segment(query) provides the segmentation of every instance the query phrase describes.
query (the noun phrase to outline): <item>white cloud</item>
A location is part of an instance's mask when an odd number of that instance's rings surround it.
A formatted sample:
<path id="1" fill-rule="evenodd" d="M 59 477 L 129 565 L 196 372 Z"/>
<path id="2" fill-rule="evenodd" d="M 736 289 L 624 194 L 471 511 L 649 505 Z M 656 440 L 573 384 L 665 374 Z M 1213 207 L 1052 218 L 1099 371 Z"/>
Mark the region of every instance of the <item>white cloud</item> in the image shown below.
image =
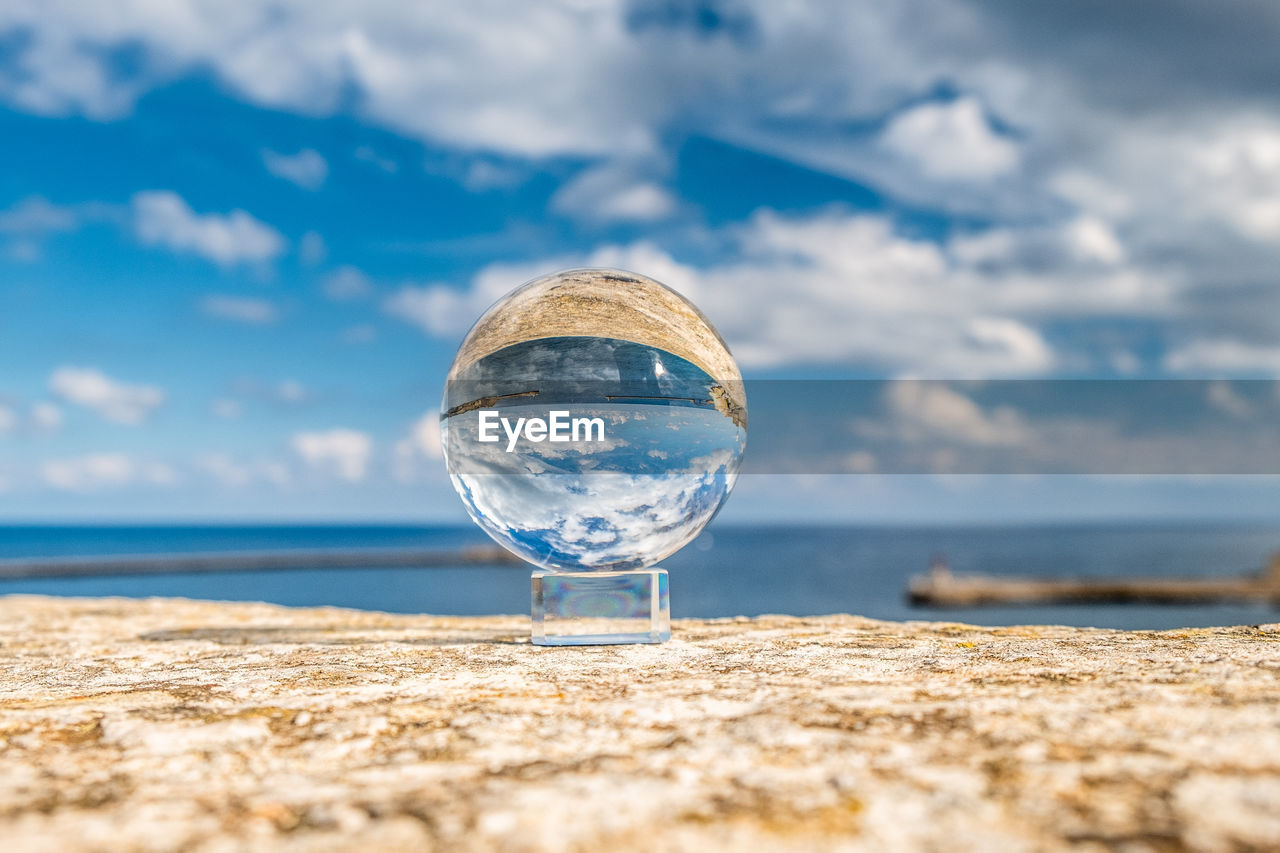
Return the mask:
<path id="1" fill-rule="evenodd" d="M 40 401 L 31 406 L 31 421 L 36 430 L 40 432 L 52 432 L 57 430 L 63 425 L 63 411 L 56 405 L 47 401 Z"/>
<path id="2" fill-rule="evenodd" d="M 295 434 L 292 439 L 292 447 L 312 468 L 333 470 L 341 479 L 357 483 L 365 478 L 368 463 L 373 447 L 371 438 L 365 433 L 350 429 L 337 428 L 321 432 L 303 432 Z"/>
<path id="3" fill-rule="evenodd" d="M 953 440 L 978 446 L 1016 446 L 1028 440 L 1030 434 L 1026 423 L 1018 412 L 1008 407 L 999 407 L 988 413 L 968 397 L 956 390 L 935 382 L 919 382 L 907 380 L 891 383 L 886 390 L 886 403 L 892 418 L 888 427 L 898 439 L 911 442 L 932 439 Z M 883 429 L 886 424 L 875 424 L 876 429 Z"/>
<path id="4" fill-rule="evenodd" d="M 288 403 L 298 403 L 307 399 L 308 395 L 306 388 L 298 380 L 284 380 L 276 387 L 276 394 L 279 400 Z"/>
<path id="5" fill-rule="evenodd" d="M 551 199 L 551 206 L 554 211 L 588 223 L 605 224 L 616 222 L 651 222 L 666 218 L 676 211 L 677 202 L 670 192 L 655 182 L 639 177 L 628 168 L 609 165 L 603 165 L 584 171 L 560 189 Z"/>
<path id="6" fill-rule="evenodd" d="M 1049 322 L 1125 316 L 1167 322 L 1185 311 L 1186 282 L 1174 272 L 1138 265 L 1108 224 L 1074 217 L 1053 225 L 998 228 L 953 238 L 944 244 L 900 233 L 889 217 L 830 210 L 815 215 L 787 216 L 763 209 L 746 222 L 703 235 L 724 250 L 722 260 L 700 267 L 684 264 L 650 242 L 602 246 L 588 253 L 485 267 L 462 289 L 441 284 L 404 287 L 383 305 L 385 310 L 439 337 L 453 338 L 463 333 L 489 305 L 528 278 L 572 266 L 612 266 L 644 272 L 684 293 L 712 319 L 745 367 L 805 364 L 854 364 L 886 373 L 957 378 L 1040 374 L 1060 368 L 1114 370 L 1115 341 L 1103 349 L 1086 340 L 1051 344 L 1044 330 Z"/>
<path id="7" fill-rule="evenodd" d="M 0 233 L 9 235 L 42 236 L 49 233 L 75 230 L 79 223 L 79 218 L 73 209 L 52 204 L 41 196 L 31 196 L 19 202 L 9 209 L 0 211 Z"/>
<path id="8" fill-rule="evenodd" d="M 500 16 L 483 3 L 441 9 L 389 0 L 370 0 L 355 11 L 303 0 L 275 0 L 214 7 L 199 0 L 89 8 L 74 0 L 21 0 L 0 5 L 0 30 L 25 34 L 0 73 L 0 98 L 20 109 L 46 114 L 120 115 L 142 94 L 198 69 L 247 102 L 312 115 L 344 112 L 445 150 L 446 170 L 474 190 L 517 184 L 540 167 L 529 158 L 564 157 L 593 164 L 580 177 L 624 175 L 615 193 L 574 199 L 567 186 L 555 204 L 586 221 L 653 221 L 672 212 L 674 202 L 655 178 L 668 163 L 670 139 L 708 136 L 870 185 L 903 207 L 974 214 L 1008 236 L 1008 254 L 982 262 L 944 251 L 947 280 L 1019 294 L 1026 304 L 961 309 L 955 322 L 925 321 L 916 348 L 939 332 L 944 351 L 975 317 L 1003 317 L 1037 330 L 1054 307 L 1065 319 L 1100 313 L 1108 301 L 1122 317 L 1137 314 L 1177 325 L 1175 339 L 1222 338 L 1259 351 L 1275 339 L 1275 329 L 1258 318 L 1280 315 L 1273 274 L 1280 261 L 1280 139 L 1274 82 L 1256 64 L 1280 33 L 1280 14 L 1271 3 L 1174 4 L 1153 29 L 1117 6 L 1089 16 L 1065 16 L 1042 4 L 979 4 L 963 0 L 902 0 L 894 3 L 745 0 L 717 7 L 723 26 L 707 29 L 682 12 L 655 15 L 626 0 L 507 5 Z M 285 250 L 278 233 L 247 255 L 190 224 L 207 220 L 169 198 L 167 217 L 187 225 L 150 228 L 153 243 L 210 257 L 225 265 L 271 259 Z M 388 310 L 431 330 L 455 327 L 449 313 L 469 314 L 476 305 L 457 290 L 417 286 L 388 303 Z M 743 352 L 760 363 L 785 363 L 782 341 L 754 341 Z M 798 319 L 810 315 L 816 277 L 804 268 Z M 112 59 L 118 46 L 136 48 L 138 62 L 125 74 Z M 34 260 L 40 245 L 15 237 L 8 254 Z M 317 265 L 319 241 L 308 241 L 301 261 Z M 959 96 L 932 102 L 941 81 Z M 1132 340 L 1106 342 L 1108 352 L 1136 347 Z M 377 152 L 357 150 L 356 157 L 377 165 Z M 892 346 L 883 361 L 905 361 Z"/>
<path id="9" fill-rule="evenodd" d="M 405 285 L 385 300 L 382 306 L 387 313 L 419 327 L 430 334 L 444 336 L 456 331 L 471 313 L 466 298 L 444 284 L 424 287 Z"/>
<path id="10" fill-rule="evenodd" d="M 61 427 L 63 420 L 62 410 L 56 405 L 47 401 L 41 401 L 31 405 L 30 409 L 29 422 L 31 429 L 38 433 L 52 433 Z M 0 435 L 17 431 L 22 424 L 22 420 L 14 407 L 0 402 Z"/>
<path id="11" fill-rule="evenodd" d="M 213 415 L 219 418 L 228 420 L 237 419 L 243 414 L 243 404 L 237 400 L 226 398 L 215 399 L 211 404 L 210 410 Z"/>
<path id="12" fill-rule="evenodd" d="M 1168 307 L 1170 293 L 1169 274 L 1157 270 L 1126 266 L 1130 255 L 1111 224 L 1091 216 L 1078 216 L 1053 223 L 995 227 L 975 232 L 954 234 L 943 244 L 953 266 L 970 267 L 991 275 L 996 273 L 1038 276 L 1055 287 L 1075 287 L 1074 299 L 1092 309 L 1109 302 L 1113 309 L 1139 304 L 1139 299 L 1123 283 L 1124 275 L 1141 273 L 1141 279 L 1131 284 L 1143 290 L 1143 299 Z M 1066 309 L 1071 302 L 1063 294 L 1042 294 Z"/>
<path id="13" fill-rule="evenodd" d="M 973 65 L 969 50 L 959 50 L 966 66 L 939 49 L 929 33 L 970 33 L 972 13 L 947 0 L 925 17 L 871 4 L 736 3 L 731 16 L 744 19 L 751 39 L 731 32 L 708 34 L 693 26 L 640 20 L 642 10 L 623 0 L 502 5 L 500 15 L 488 4 L 436 7 L 371 0 L 357 10 L 301 0 L 238 4 L 234 11 L 193 0 L 174 0 L 161 10 L 145 3 L 89 13 L 72 0 L 8 3 L 0 14 L 0 29 L 31 30 L 31 38 L 15 56 L 13 73 L 0 77 L 0 95 L 23 109 L 54 115 L 78 110 L 97 117 L 120 115 L 140 94 L 194 69 L 209 69 L 228 89 L 257 104 L 315 115 L 348 108 L 367 120 L 446 146 L 521 156 L 634 154 L 653 150 L 665 124 L 694 120 L 702 132 L 745 119 L 825 117 L 836 121 L 890 105 L 905 92 L 915 91 Z M 120 75 L 105 47 L 143 45 L 145 61 L 130 75 Z"/>
<path id="14" fill-rule="evenodd" d="M 1280 244 L 1280 123 L 1251 121 L 1238 126 L 1226 128 L 1197 147 L 1191 157 L 1202 178 L 1197 182 L 1211 211 L 1229 222 L 1244 235 L 1255 240 Z"/>
<path id="15" fill-rule="evenodd" d="M 287 155 L 263 148 L 262 156 L 265 167 L 273 175 L 288 181 L 304 189 L 314 191 L 319 189 L 328 177 L 329 169 L 327 161 L 319 153 L 312 149 L 303 149 L 293 155 Z"/>
<path id="16" fill-rule="evenodd" d="M 6 254 L 15 261 L 30 263 L 40 260 L 43 254 L 43 243 L 51 234 L 74 231 L 81 225 L 82 212 L 74 208 L 54 205 L 39 196 L 30 196 L 6 210 L 0 210 L 0 234 L 10 238 Z"/>
<path id="17" fill-rule="evenodd" d="M 436 284 L 421 286 L 405 285 L 384 300 L 383 308 L 386 313 L 417 326 L 430 334 L 438 336 L 449 336 L 467 328 L 489 304 L 520 282 L 509 284 L 492 275 L 486 277 L 482 275 L 471 290 L 461 291 L 444 284 Z"/>
<path id="18" fill-rule="evenodd" d="M 194 67 L 208 67 L 228 87 L 257 104 L 314 114 L 332 112 L 351 100 L 359 114 L 400 131 L 442 142 L 536 156 L 564 152 L 601 153 L 621 147 L 635 149 L 649 142 L 644 121 L 661 103 L 624 103 L 609 97 L 600 84 L 603 75 L 612 79 L 644 51 L 627 36 L 624 12 L 619 2 L 594 6 L 571 3 L 504 7 L 499 16 L 492 9 L 457 7 L 446 11 L 376 0 L 357 12 L 299 0 L 215 8 L 193 0 L 177 0 L 160 10 L 147 5 L 121 7 L 109 15 L 86 10 L 73 3 L 53 0 L 44 4 L 8 4 L 0 14 L 0 29 L 31 29 L 32 37 L 14 60 L 15 71 L 0 78 L 0 95 L 23 109 L 52 115 L 78 110 L 103 119 L 126 111 L 140 93 Z M 148 61 L 137 73 L 121 78 L 103 48 L 119 44 L 146 45 Z"/>
<path id="19" fill-rule="evenodd" d="M 321 234 L 314 231 L 305 232 L 299 242 L 299 259 L 304 267 L 314 267 L 324 262 L 328 255 L 328 248 Z"/>
<path id="20" fill-rule="evenodd" d="M 440 417 L 438 412 L 426 412 L 414 425 L 410 433 L 410 439 L 417 450 L 425 457 L 431 459 L 443 459 L 441 440 Z"/>
<path id="21" fill-rule="evenodd" d="M 1253 408 L 1249 401 L 1238 394 L 1229 383 L 1216 381 L 1209 384 L 1206 394 L 1207 401 L 1212 407 L 1238 418 L 1246 418 L 1252 414 Z"/>
<path id="22" fill-rule="evenodd" d="M 261 465 L 261 476 L 267 482 L 278 487 L 284 487 L 292 484 L 292 473 L 289 467 L 285 464 L 281 462 L 266 462 Z"/>
<path id="23" fill-rule="evenodd" d="M 783 217 L 765 210 L 735 232 L 739 256 L 734 260 L 694 272 L 690 296 L 714 321 L 747 365 L 852 362 L 902 373 L 956 377 L 1044 373 L 1062 363 L 1040 330 L 1049 319 L 1109 316 L 1161 317 L 1176 309 L 1179 285 L 1161 273 L 1101 262 L 1074 249 L 1068 229 L 1021 229 L 991 235 L 982 247 L 953 248 L 898 233 L 888 218 L 835 212 L 809 217 Z"/>
<path id="24" fill-rule="evenodd" d="M 1125 260 L 1125 252 L 1111 227 L 1105 222 L 1095 217 L 1081 216 L 1068 224 L 1065 230 L 1071 247 L 1079 260 L 1094 261 L 1106 264 L 1116 264 Z"/>
<path id="25" fill-rule="evenodd" d="M 51 487 L 65 491 L 86 492 L 123 486 L 132 483 L 138 475 L 137 466 L 131 457 L 122 453 L 96 453 L 77 457 L 45 461 L 42 467 L 43 480 Z"/>
<path id="26" fill-rule="evenodd" d="M 1021 321 L 1004 317 L 979 317 L 970 318 L 964 330 L 966 343 L 971 345 L 972 356 L 989 355 L 992 360 L 980 372 L 986 375 L 1004 373 L 1042 373 L 1053 367 L 1055 359 L 1053 352 L 1038 330 Z"/>
<path id="27" fill-rule="evenodd" d="M 204 453 L 195 460 L 195 468 L 206 475 L 219 485 L 228 488 L 240 488 L 264 482 L 277 487 L 283 487 L 291 484 L 292 476 L 288 466 L 281 462 L 260 460 L 242 461 L 228 453 L 220 452 Z"/>
<path id="28" fill-rule="evenodd" d="M 1098 141 L 1096 156 L 1090 157 L 1087 170 L 1080 163 L 1047 177 L 1048 190 L 1079 208 L 1076 220 L 1080 248 L 1108 262 L 1118 257 L 1152 271 L 1175 270 L 1192 288 L 1222 307 L 1229 301 L 1238 310 L 1226 320 L 1255 344 L 1261 344 L 1254 319 L 1276 307 L 1267 296 L 1280 253 L 1280 122 L 1268 117 L 1204 115 L 1133 122 L 1125 124 L 1124 133 Z M 1203 310 L 1186 314 L 1192 322 L 1205 320 Z M 1093 236 L 1079 226 L 1088 222 Z"/>
<path id="29" fill-rule="evenodd" d="M 488 159 L 480 158 L 471 161 L 460 176 L 461 184 L 469 191 L 479 193 L 497 189 L 508 189 L 519 185 L 529 178 L 529 171 L 527 167 L 509 163 L 499 163 Z"/>
<path id="30" fill-rule="evenodd" d="M 370 146 L 360 146 L 354 152 L 353 156 L 358 160 L 372 165 L 388 174 L 395 174 L 399 168 L 398 163 L 391 158 L 382 156 Z"/>
<path id="31" fill-rule="evenodd" d="M 406 482 L 415 481 L 423 460 L 438 460 L 443 458 L 440 418 L 438 411 L 427 411 L 412 426 L 407 434 L 395 444 L 393 473 L 396 479 Z M 443 466 L 436 464 L 437 470 L 443 472 Z"/>
<path id="32" fill-rule="evenodd" d="M 1115 183 L 1103 180 L 1096 175 L 1070 168 L 1051 175 L 1046 183 L 1050 192 L 1087 211 L 1091 211 L 1107 219 L 1113 220 L 1126 218 L 1133 212 L 1135 200 Z"/>
<path id="33" fill-rule="evenodd" d="M 1270 345 L 1256 345 L 1233 339 L 1201 339 L 1170 350 L 1164 360 L 1164 367 L 1171 372 L 1198 375 L 1219 376 L 1260 373 L 1280 376 L 1280 346 Z"/>
<path id="34" fill-rule="evenodd" d="M 141 424 L 165 399 L 165 393 L 159 387 L 144 385 L 130 385 L 116 381 L 95 368 L 61 367 L 54 372 L 50 379 L 50 390 L 66 402 L 93 410 L 108 421 L 129 425 Z"/>
<path id="35" fill-rule="evenodd" d="M 378 335 L 378 331 L 376 327 L 370 324 L 360 324 L 349 327 L 342 332 L 340 338 L 343 343 L 352 344 L 367 344 L 377 339 Z"/>
<path id="36" fill-rule="evenodd" d="M 180 480 L 176 471 L 169 465 L 158 462 L 146 462 L 140 466 L 140 478 L 147 483 L 159 486 L 169 486 L 176 485 Z"/>
<path id="37" fill-rule="evenodd" d="M 880 138 L 880 144 L 889 151 L 910 161 L 929 176 L 945 180 L 984 180 L 1010 172 L 1018 167 L 1020 157 L 1018 147 L 1013 141 L 999 134 L 991 127 L 978 101 L 973 98 L 963 98 L 946 103 L 924 103 L 895 116 L 885 128 Z"/>
<path id="38" fill-rule="evenodd" d="M 1023 242 L 1010 228 L 992 228 L 973 234 L 959 234 L 952 237 L 946 245 L 948 252 L 957 260 L 968 265 L 977 265 L 1006 263 L 1014 260 Z"/>
<path id="39" fill-rule="evenodd" d="M 9 259 L 19 263 L 33 263 L 39 261 L 43 256 L 43 248 L 38 242 L 28 239 L 19 239 L 11 242 L 7 248 L 6 254 Z"/>
<path id="40" fill-rule="evenodd" d="M 339 268 L 327 276 L 324 281 L 322 287 L 326 296 L 333 301 L 351 301 L 365 298 L 372 294 L 373 288 L 370 278 L 360 270 L 352 266 L 347 265 Z"/>
<path id="41" fill-rule="evenodd" d="M 1121 349 L 1112 351 L 1107 357 L 1108 363 L 1117 374 L 1130 375 L 1137 373 L 1142 367 L 1143 362 L 1138 356 L 1127 350 Z"/>
<path id="42" fill-rule="evenodd" d="M 511 288 L 534 275 L 571 266 L 612 266 L 644 272 L 684 293 L 712 319 L 742 363 L 749 367 L 815 363 L 854 363 L 891 372 L 955 377 L 1036 374 L 1055 368 L 1059 359 L 1038 329 L 1041 321 L 1052 316 L 1103 314 L 1119 310 L 1145 316 L 1160 310 L 1167 300 L 1158 282 L 1131 283 L 1125 270 L 1068 267 L 1052 276 L 1016 265 L 991 269 L 953 256 L 931 241 L 900 236 L 886 218 L 836 212 L 793 218 L 763 210 L 747 223 L 724 232 L 734 251 L 728 259 L 701 269 L 682 264 L 651 243 L 602 247 L 587 255 L 552 258 L 517 266 L 495 264 L 481 271 L 464 292 L 440 285 L 404 289 L 388 309 L 433 334 L 453 337 L 466 329 L 487 306 Z"/>
<path id="43" fill-rule="evenodd" d="M 253 477 L 249 468 L 233 459 L 228 453 L 208 453 L 197 459 L 196 466 L 215 480 L 220 485 L 234 488 L 245 486 L 252 482 Z"/>
<path id="44" fill-rule="evenodd" d="M 734 252 L 726 261 L 702 269 L 682 264 L 651 243 L 602 247 L 586 255 L 550 258 L 518 265 L 494 264 L 480 271 L 466 290 L 440 285 L 405 286 L 385 303 L 386 310 L 434 335 L 448 338 L 460 334 L 490 305 L 513 287 L 539 274 L 574 266 L 604 266 L 642 271 L 684 293 L 712 319 L 742 363 L 749 367 L 815 363 L 854 363 L 895 373 L 959 377 L 1041 374 L 1057 366 L 1059 358 L 1038 328 L 1043 319 L 1061 315 L 1100 315 L 1120 311 L 1146 317 L 1162 310 L 1170 298 L 1160 280 L 1135 279 L 1128 269 L 1099 268 L 1094 260 L 1047 274 L 1010 260 L 988 270 L 986 254 L 950 253 L 931 241 L 900 236 L 885 217 L 835 212 L 792 218 L 761 210 L 746 224 L 725 230 Z M 1051 241 L 1069 258 L 1065 235 L 1057 232 L 1034 237 Z M 1012 234 L 1015 249 L 1023 235 Z"/>
<path id="45" fill-rule="evenodd" d="M 209 316 L 249 325 L 267 325 L 275 322 L 278 318 L 278 312 L 274 304 L 267 299 L 222 295 L 210 295 L 203 298 L 199 304 L 202 312 Z"/>
<path id="46" fill-rule="evenodd" d="M 146 191 L 135 194 L 132 200 L 135 234 L 144 245 L 163 247 L 176 252 L 195 254 L 223 266 L 245 263 L 263 263 L 273 260 L 284 252 L 287 244 L 278 231 L 241 210 L 236 210 L 224 215 L 195 213 L 179 195 L 169 191 Z"/>

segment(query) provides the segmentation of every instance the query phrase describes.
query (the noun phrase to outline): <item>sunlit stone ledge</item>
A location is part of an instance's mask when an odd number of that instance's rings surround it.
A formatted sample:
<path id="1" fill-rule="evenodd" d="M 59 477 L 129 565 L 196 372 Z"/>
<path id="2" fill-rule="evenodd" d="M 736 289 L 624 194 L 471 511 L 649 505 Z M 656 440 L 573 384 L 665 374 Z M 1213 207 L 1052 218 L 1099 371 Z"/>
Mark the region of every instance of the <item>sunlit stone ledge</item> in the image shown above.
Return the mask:
<path id="1" fill-rule="evenodd" d="M 1158 632 L 1097 631 L 1055 627 L 980 628 L 956 624 L 879 622 L 848 616 L 674 622 L 672 642 L 659 646 L 541 648 L 528 645 L 528 617 L 450 618 L 186 600 L 0 598 L 0 834 L 7 850 L 145 849 L 596 850 L 1046 849 L 1073 844 L 1100 849 L 1259 849 L 1280 847 L 1280 626 Z"/>

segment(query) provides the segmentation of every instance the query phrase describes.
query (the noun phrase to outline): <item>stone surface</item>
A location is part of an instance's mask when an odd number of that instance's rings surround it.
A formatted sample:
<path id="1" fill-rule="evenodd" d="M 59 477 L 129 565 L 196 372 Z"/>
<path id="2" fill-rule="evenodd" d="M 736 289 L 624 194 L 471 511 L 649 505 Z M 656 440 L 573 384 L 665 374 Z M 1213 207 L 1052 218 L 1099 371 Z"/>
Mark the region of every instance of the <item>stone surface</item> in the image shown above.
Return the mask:
<path id="1" fill-rule="evenodd" d="M 742 400 L 740 371 L 723 340 L 709 321 L 692 303 L 666 286 L 643 275 L 615 270 L 583 269 L 550 274 L 524 284 L 487 310 L 465 337 L 447 379 L 456 380 L 465 369 L 487 355 L 523 341 L 560 336 L 610 337 L 644 344 L 678 355 L 703 369 L 716 380 L 735 389 L 734 396 Z"/>
<path id="2" fill-rule="evenodd" d="M 175 600 L 70 600 L 18 597 L 0 600 L 0 834 L 7 850 L 617 850 L 1026 849 L 1236 850 L 1280 848 L 1280 626 L 1130 633 L 1045 627 L 983 628 L 947 624 L 878 622 L 847 616 L 677 622 L 666 646 L 539 648 L 527 644 L 527 617 L 449 618 Z"/>

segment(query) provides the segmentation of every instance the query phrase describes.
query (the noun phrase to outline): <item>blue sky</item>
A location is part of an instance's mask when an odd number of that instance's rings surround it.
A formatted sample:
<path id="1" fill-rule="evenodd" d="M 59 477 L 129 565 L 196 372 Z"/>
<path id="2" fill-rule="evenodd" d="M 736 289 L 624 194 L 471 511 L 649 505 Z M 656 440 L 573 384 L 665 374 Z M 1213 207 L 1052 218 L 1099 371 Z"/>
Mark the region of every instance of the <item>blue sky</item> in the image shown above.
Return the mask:
<path id="1" fill-rule="evenodd" d="M 493 299 L 531 276 L 578 264 L 623 266 L 662 280 L 690 296 L 720 328 L 750 378 L 940 377 L 1274 377 L 1280 370 L 1280 63 L 1273 50 L 1280 18 L 1273 4 L 1239 2 L 1211 14 L 1194 2 L 1161 3 L 1158 19 L 1096 3 L 1063 21 L 1049 4 L 906 0 L 889 3 L 615 2 L 416 4 L 129 2 L 107 11 L 72 2 L 17 0 L 0 13 L 0 519 L 195 518 L 462 520 L 428 427 L 450 359 L 467 327 Z M 1198 482 L 841 477 L 798 481 L 778 476 L 745 483 L 725 518 L 819 517 L 855 520 L 1053 517 L 1093 514 L 1269 514 L 1279 502 L 1257 482 Z"/>

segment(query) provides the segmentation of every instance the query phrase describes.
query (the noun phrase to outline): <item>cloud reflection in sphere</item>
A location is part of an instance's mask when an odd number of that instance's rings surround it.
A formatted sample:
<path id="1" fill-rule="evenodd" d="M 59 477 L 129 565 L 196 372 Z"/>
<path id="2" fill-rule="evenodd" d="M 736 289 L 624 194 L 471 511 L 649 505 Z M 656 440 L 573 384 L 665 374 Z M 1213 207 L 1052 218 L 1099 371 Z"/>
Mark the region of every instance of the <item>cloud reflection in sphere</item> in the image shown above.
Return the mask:
<path id="1" fill-rule="evenodd" d="M 442 405 L 442 442 L 450 476 L 471 517 L 496 541 L 536 566 L 567 571 L 632 569 L 652 566 L 693 540 L 723 505 L 736 480 L 746 441 L 746 408 L 741 375 L 730 353 L 708 320 L 682 296 L 645 276 L 613 270 L 573 270 L 539 278 L 515 289 L 489 309 L 467 335 L 450 371 Z M 536 418 L 549 423 L 557 411 L 562 423 L 580 419 L 584 429 L 571 440 L 534 440 L 528 432 L 511 439 L 513 426 Z"/>

